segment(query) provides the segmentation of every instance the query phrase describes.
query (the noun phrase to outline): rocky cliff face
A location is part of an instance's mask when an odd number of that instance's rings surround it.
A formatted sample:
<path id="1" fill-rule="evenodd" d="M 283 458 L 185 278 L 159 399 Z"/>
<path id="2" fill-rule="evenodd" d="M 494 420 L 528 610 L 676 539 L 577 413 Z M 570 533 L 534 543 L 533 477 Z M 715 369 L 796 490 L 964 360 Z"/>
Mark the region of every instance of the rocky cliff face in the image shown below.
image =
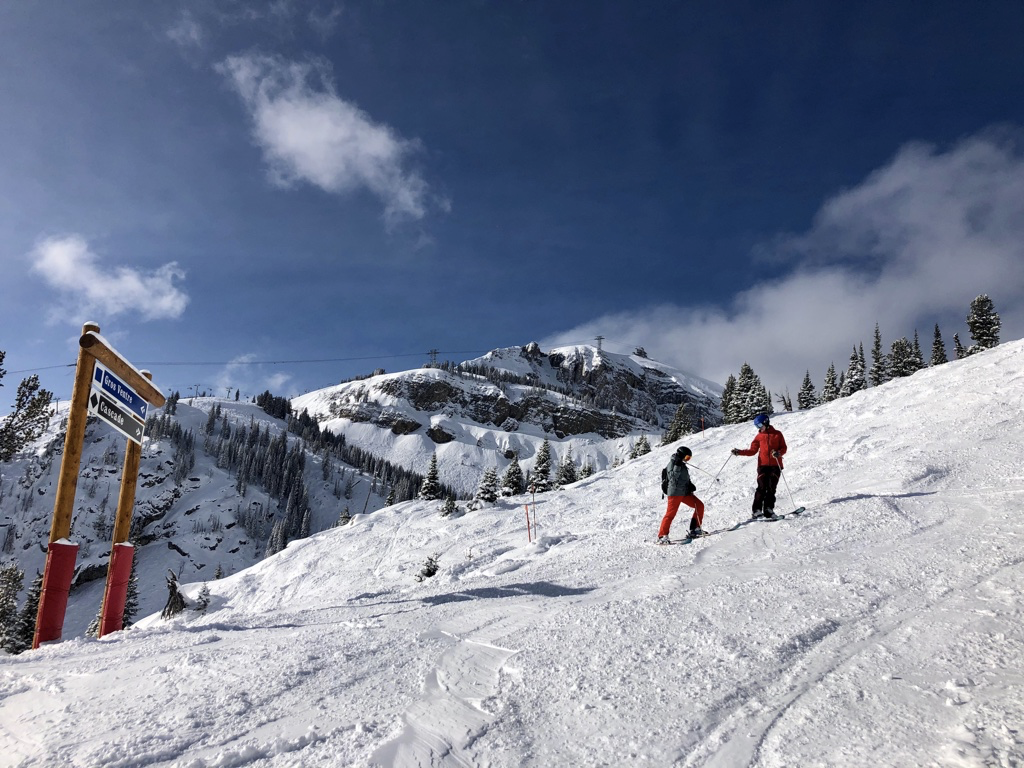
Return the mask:
<path id="1" fill-rule="evenodd" d="M 721 423 L 716 386 L 644 358 L 610 354 L 591 347 L 563 348 L 545 354 L 535 343 L 519 348 L 502 349 L 460 365 L 380 376 L 338 388 L 329 395 L 329 415 L 361 423 L 370 423 L 401 436 L 423 430 L 438 444 L 453 439 L 445 430 L 430 429 L 431 420 L 437 413 L 514 433 L 524 424 L 533 425 L 556 438 L 588 434 L 614 439 L 638 432 L 656 432 L 665 429 L 681 402 L 687 404 L 696 425 L 702 417 L 707 427 Z"/>

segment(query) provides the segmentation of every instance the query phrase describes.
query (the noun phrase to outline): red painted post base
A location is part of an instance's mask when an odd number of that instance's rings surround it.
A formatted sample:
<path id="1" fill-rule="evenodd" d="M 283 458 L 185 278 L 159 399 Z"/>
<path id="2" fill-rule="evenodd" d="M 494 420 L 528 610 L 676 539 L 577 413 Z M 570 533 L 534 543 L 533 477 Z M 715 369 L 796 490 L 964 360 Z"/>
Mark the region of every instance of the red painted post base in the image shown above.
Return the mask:
<path id="1" fill-rule="evenodd" d="M 50 543 L 48 548 L 36 624 L 36 630 L 32 646 L 35 650 L 42 643 L 61 639 L 64 619 L 79 546 L 65 540 Z"/>
<path id="2" fill-rule="evenodd" d="M 113 546 L 102 608 L 98 637 L 102 637 L 109 633 L 119 631 L 123 628 L 123 614 L 126 601 L 128 587 L 130 582 L 134 547 L 128 543 L 118 543 Z"/>

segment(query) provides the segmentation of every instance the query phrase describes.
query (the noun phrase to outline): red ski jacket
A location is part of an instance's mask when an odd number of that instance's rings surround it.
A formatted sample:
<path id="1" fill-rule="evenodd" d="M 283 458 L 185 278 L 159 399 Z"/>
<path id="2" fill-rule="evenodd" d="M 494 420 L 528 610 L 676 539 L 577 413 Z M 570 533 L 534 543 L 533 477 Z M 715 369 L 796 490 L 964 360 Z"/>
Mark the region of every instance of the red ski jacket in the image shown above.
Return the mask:
<path id="1" fill-rule="evenodd" d="M 737 455 L 750 456 L 758 454 L 758 465 L 783 468 L 782 457 L 787 452 L 787 446 L 783 434 L 770 425 L 764 432 L 759 432 L 754 438 L 749 449 L 739 451 Z M 779 455 L 778 459 L 771 456 L 772 451 L 778 451 Z"/>

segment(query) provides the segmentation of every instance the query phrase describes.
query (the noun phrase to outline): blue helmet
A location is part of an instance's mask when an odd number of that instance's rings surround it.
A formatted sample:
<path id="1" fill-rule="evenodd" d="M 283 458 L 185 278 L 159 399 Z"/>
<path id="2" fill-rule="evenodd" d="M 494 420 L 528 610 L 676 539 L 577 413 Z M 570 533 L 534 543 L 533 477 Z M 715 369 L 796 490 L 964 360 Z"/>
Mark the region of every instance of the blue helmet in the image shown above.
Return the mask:
<path id="1" fill-rule="evenodd" d="M 753 421 L 754 425 L 759 429 L 766 425 L 770 423 L 767 415 L 763 413 L 756 415 Z"/>

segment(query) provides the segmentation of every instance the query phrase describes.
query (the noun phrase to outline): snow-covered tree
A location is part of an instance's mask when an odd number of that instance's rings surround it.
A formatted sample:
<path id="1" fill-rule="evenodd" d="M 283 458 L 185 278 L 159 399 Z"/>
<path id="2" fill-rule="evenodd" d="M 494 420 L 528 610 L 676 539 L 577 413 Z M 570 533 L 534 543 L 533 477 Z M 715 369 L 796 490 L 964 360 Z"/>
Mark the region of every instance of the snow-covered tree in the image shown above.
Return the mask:
<path id="1" fill-rule="evenodd" d="M 945 346 L 940 331 L 939 325 L 936 323 L 934 327 L 932 350 L 930 361 L 930 366 L 935 366 L 947 363 L 948 359 Z"/>
<path id="2" fill-rule="evenodd" d="M 966 357 L 968 353 L 960 341 L 958 333 L 954 333 L 953 341 L 956 359 L 962 359 Z"/>
<path id="3" fill-rule="evenodd" d="M 12 412 L 4 420 L 0 420 L 0 461 L 8 461 L 19 451 L 42 434 L 48 423 L 50 414 L 49 407 L 53 396 L 51 392 L 40 387 L 38 376 L 34 374 L 22 380 L 18 387 Z M 0 365 L 4 362 L 5 352 L 0 349 Z M 0 366 L 0 383 L 6 372 Z"/>
<path id="4" fill-rule="evenodd" d="M 919 339 L 918 331 L 915 329 L 913 342 L 912 345 L 912 364 L 915 372 L 923 369 L 925 365 Z"/>
<path id="5" fill-rule="evenodd" d="M 892 378 L 896 378 L 905 377 L 913 374 L 916 370 L 913 349 L 911 344 L 906 337 L 902 337 L 892 342 L 890 352 L 888 357 L 889 363 L 889 373 Z"/>
<path id="6" fill-rule="evenodd" d="M 879 326 L 876 322 L 872 352 L 873 356 L 873 362 L 868 376 L 872 387 L 877 387 L 889 380 L 889 368 L 888 361 L 882 350 L 882 344 Z"/>
<path id="7" fill-rule="evenodd" d="M 998 346 L 1001 327 L 1000 316 L 995 311 L 993 302 L 987 295 L 983 294 L 977 297 L 971 302 L 970 309 L 966 319 L 971 337 L 975 342 L 967 351 L 968 355 Z"/>
<path id="8" fill-rule="evenodd" d="M 518 457 L 515 455 L 503 476 L 501 486 L 501 496 L 511 496 L 520 494 L 523 490 L 524 480 L 523 473 L 518 461 Z"/>
<path id="9" fill-rule="evenodd" d="M 559 465 L 557 481 L 559 486 L 563 486 L 568 485 L 577 481 L 579 477 L 571 446 L 567 446 L 565 454 Z"/>
<path id="10" fill-rule="evenodd" d="M 446 499 L 441 510 L 441 516 L 447 517 L 457 513 L 458 508 L 454 496 L 449 495 Z"/>
<path id="11" fill-rule="evenodd" d="M 853 394 L 866 388 L 866 384 L 864 367 L 863 350 L 862 345 L 859 353 L 856 346 L 854 347 L 850 357 L 849 363 L 840 393 L 840 397 L 845 397 Z"/>
<path id="12" fill-rule="evenodd" d="M 419 498 L 421 500 L 430 501 L 440 499 L 442 493 L 440 485 L 436 451 L 432 455 L 427 475 L 420 489 Z"/>
<path id="13" fill-rule="evenodd" d="M 552 489 L 551 472 L 551 454 L 549 441 L 546 437 L 538 452 L 530 482 L 537 493 L 541 493 L 546 492 Z"/>
<path id="14" fill-rule="evenodd" d="M 730 420 L 730 415 L 732 412 L 732 402 L 735 394 L 736 386 L 736 377 L 730 374 L 726 381 L 720 403 L 721 410 L 725 419 L 725 423 L 735 423 Z"/>
<path id="15" fill-rule="evenodd" d="M 816 407 L 819 403 L 817 393 L 810 376 L 809 370 L 807 370 L 801 387 L 798 393 L 797 401 L 798 409 L 805 410 Z"/>
<path id="16" fill-rule="evenodd" d="M 11 654 L 19 654 L 31 648 L 34 640 L 37 617 L 42 588 L 43 575 L 37 572 L 36 576 L 28 590 L 23 606 L 19 612 L 13 626 L 6 639 L 4 648 Z"/>
<path id="17" fill-rule="evenodd" d="M 693 426 L 688 404 L 683 401 L 677 408 L 668 429 L 663 435 L 661 443 L 662 446 L 667 445 L 680 439 L 684 436 L 693 433 Z M 733 389 L 735 386 L 735 378 L 730 375 L 730 379 L 733 383 Z M 727 399 L 723 393 L 723 403 Z"/>
<path id="18" fill-rule="evenodd" d="M 9 637 L 14 629 L 17 617 L 17 597 L 23 585 L 24 573 L 16 564 L 10 564 L 0 567 L 0 648 L 6 648 Z"/>
<path id="19" fill-rule="evenodd" d="M 288 539 L 286 524 L 284 520 L 279 520 L 275 522 L 266 546 L 265 557 L 269 557 L 285 549 Z"/>
<path id="20" fill-rule="evenodd" d="M 497 473 L 495 467 L 488 467 L 483 474 L 474 499 L 484 503 L 492 503 L 496 501 L 498 497 L 498 486 Z"/>
<path id="21" fill-rule="evenodd" d="M 211 598 L 210 590 L 207 583 L 204 582 L 196 598 L 196 601 L 193 609 L 196 613 L 205 614 L 210 604 Z"/>
<path id="22" fill-rule="evenodd" d="M 836 369 L 833 361 L 827 370 L 820 398 L 820 403 L 827 403 L 836 400 L 839 396 L 839 388 L 837 382 Z"/>
<path id="23" fill-rule="evenodd" d="M 649 442 L 646 437 L 646 435 L 641 435 L 633 446 L 629 456 L 630 459 L 634 459 L 647 454 L 650 453 L 651 449 Z"/>

